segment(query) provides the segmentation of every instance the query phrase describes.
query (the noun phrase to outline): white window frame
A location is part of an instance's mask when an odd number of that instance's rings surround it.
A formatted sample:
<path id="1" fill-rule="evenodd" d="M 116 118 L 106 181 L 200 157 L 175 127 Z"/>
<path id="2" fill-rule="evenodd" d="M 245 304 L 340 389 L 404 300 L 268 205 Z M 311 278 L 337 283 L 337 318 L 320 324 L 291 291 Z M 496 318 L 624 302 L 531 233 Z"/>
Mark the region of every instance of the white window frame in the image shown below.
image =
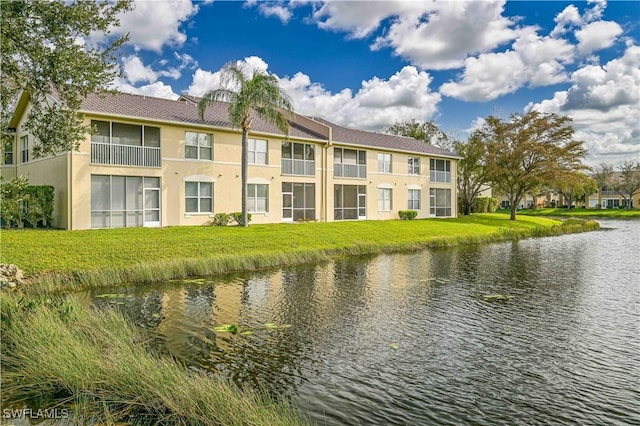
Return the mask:
<path id="1" fill-rule="evenodd" d="M 253 213 L 269 213 L 269 185 L 261 183 L 247 183 L 247 208 L 248 212 Z M 260 200 L 264 200 L 265 209 L 259 211 L 251 208 L 249 201 L 253 201 L 253 207 L 258 206 Z M 257 194 L 257 189 L 261 186 L 266 187 L 266 197 L 259 197 Z"/>
<path id="2" fill-rule="evenodd" d="M 253 164 L 260 164 L 264 165 L 268 164 L 268 141 L 261 139 L 248 139 L 248 163 Z M 261 145 L 264 143 L 264 150 L 258 150 L 256 146 Z"/>
<path id="3" fill-rule="evenodd" d="M 21 142 L 21 163 L 25 163 L 29 161 L 29 150 L 28 139 L 28 135 L 25 135 L 20 138 Z"/>
<path id="4" fill-rule="evenodd" d="M 421 190 L 419 189 L 408 189 L 408 209 L 411 210 L 420 210 L 420 206 Z M 414 197 L 411 197 L 413 193 Z M 417 195 L 417 197 L 414 196 Z"/>
<path id="5" fill-rule="evenodd" d="M 214 188 L 212 182 L 204 182 L 186 181 L 185 184 L 185 213 L 188 214 L 209 213 L 213 213 L 214 209 L 213 204 L 213 194 Z M 211 199 L 211 206 L 210 210 L 201 210 L 201 200 Z M 187 204 L 187 200 L 192 199 L 196 199 L 197 210 L 188 210 L 187 207 L 188 203 Z M 188 195 L 186 187 L 190 185 L 197 185 L 197 191 L 196 195 Z M 210 196 L 204 195 L 201 187 L 205 185 L 210 186 Z"/>
<path id="6" fill-rule="evenodd" d="M 185 131 L 185 159 L 208 161 L 213 161 L 213 135 L 208 133 Z M 188 156 L 188 147 L 195 147 L 196 156 Z M 195 143 L 191 141 L 189 135 L 194 133 L 195 137 Z M 208 158 L 203 158 L 203 152 L 209 152 Z"/>
<path id="7" fill-rule="evenodd" d="M 393 205 L 392 201 L 393 195 L 393 189 L 389 188 L 378 188 L 378 210 L 382 212 L 392 211 Z"/>
<path id="8" fill-rule="evenodd" d="M 420 175 L 420 157 L 413 156 L 409 156 L 408 159 L 408 174 L 413 175 Z"/>
<path id="9" fill-rule="evenodd" d="M 451 189 L 445 188 L 430 188 L 430 216 L 435 217 L 451 217 L 453 212 L 452 207 L 452 193 Z M 437 195 L 438 191 L 445 191 L 445 205 L 443 206 L 437 204 Z"/>
<path id="10" fill-rule="evenodd" d="M 391 174 L 392 172 L 392 154 L 386 153 L 378 153 L 378 172 L 380 173 Z"/>
<path id="11" fill-rule="evenodd" d="M 450 160 L 431 158 L 430 161 L 430 178 L 431 182 L 450 183 L 451 181 L 451 162 Z"/>
<path id="12" fill-rule="evenodd" d="M 335 147 L 334 150 L 334 177 L 339 177 L 363 179 L 367 177 L 367 152 L 364 150 L 359 150 Z M 345 152 L 355 152 L 355 161 L 345 161 Z"/>
<path id="13" fill-rule="evenodd" d="M 315 145 L 306 143 L 283 141 L 281 147 L 281 173 L 284 175 L 293 175 L 316 176 L 315 162 L 316 154 L 316 149 Z M 303 151 L 303 158 L 295 158 L 296 152 L 296 146 L 299 147 L 301 146 Z M 289 157 L 284 156 L 286 143 L 290 149 L 286 153 Z"/>

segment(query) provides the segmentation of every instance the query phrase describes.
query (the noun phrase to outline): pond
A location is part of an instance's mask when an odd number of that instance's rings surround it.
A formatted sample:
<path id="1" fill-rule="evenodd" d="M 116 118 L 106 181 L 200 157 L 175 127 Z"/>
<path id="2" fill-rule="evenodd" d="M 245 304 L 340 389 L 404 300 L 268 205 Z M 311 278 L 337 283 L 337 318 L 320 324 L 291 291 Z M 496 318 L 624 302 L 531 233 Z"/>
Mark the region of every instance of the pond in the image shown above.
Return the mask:
<path id="1" fill-rule="evenodd" d="M 218 373 L 241 385 L 260 386 L 271 392 L 289 397 L 305 417 L 320 425 L 488 424 L 640 424 L 640 221 L 602 221 L 602 231 L 504 243 L 349 259 L 223 278 L 187 280 L 149 288 L 121 288 L 85 295 L 95 306 L 115 305 L 154 335 L 157 347 L 188 363 L 193 369 Z"/>

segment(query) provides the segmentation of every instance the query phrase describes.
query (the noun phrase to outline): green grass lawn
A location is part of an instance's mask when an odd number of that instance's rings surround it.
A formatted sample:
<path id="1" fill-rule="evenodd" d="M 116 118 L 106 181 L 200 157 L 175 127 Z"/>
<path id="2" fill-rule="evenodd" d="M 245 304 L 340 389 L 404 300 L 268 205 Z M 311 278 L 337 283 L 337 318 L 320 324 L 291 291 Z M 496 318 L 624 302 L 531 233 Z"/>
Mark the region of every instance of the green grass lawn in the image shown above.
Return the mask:
<path id="1" fill-rule="evenodd" d="M 542 209 L 528 209 L 518 211 L 517 215 L 534 216 L 561 216 L 582 217 L 605 218 L 640 218 L 640 209 L 625 210 L 623 209 L 597 209 L 575 208 L 569 210 L 561 208 L 546 208 Z"/>
<path id="2" fill-rule="evenodd" d="M 522 216 L 515 221 L 508 220 L 508 214 L 478 214 L 454 219 L 433 219 L 406 221 L 363 221 L 320 223 L 252 225 L 248 228 L 236 227 L 204 227 L 130 228 L 77 231 L 43 230 L 3 230 L 1 237 L 1 262 L 17 264 L 28 277 L 36 277 L 41 280 L 51 276 L 56 281 L 74 281 L 88 286 L 101 285 L 99 281 L 107 281 L 112 284 L 132 281 L 153 282 L 189 276 L 204 275 L 323 260 L 340 255 L 363 254 L 455 245 L 541 235 L 550 230 L 557 230 L 562 222 L 554 219 Z"/>

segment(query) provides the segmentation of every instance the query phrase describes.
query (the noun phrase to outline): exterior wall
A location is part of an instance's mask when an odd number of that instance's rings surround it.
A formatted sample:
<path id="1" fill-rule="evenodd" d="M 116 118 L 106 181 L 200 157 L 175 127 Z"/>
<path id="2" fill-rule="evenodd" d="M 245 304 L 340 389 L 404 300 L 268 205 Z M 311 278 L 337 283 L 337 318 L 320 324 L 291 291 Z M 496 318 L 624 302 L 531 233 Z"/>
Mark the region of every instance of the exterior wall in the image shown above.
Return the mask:
<path id="1" fill-rule="evenodd" d="M 161 226 L 192 225 L 201 225 L 211 220 L 215 214 L 221 212 L 228 213 L 241 211 L 241 163 L 241 132 L 221 131 L 192 127 L 105 118 L 93 117 L 93 119 L 132 124 L 144 124 L 160 128 L 162 164 L 160 168 L 91 164 L 91 136 L 81 143 L 79 152 L 73 154 L 73 220 L 72 229 L 91 229 L 91 175 L 160 177 L 161 181 Z M 276 223 L 282 221 L 282 182 L 300 182 L 316 184 L 316 215 L 320 221 L 320 194 L 322 154 L 321 144 L 316 144 L 316 176 L 283 175 L 281 171 L 281 145 L 284 138 L 265 135 L 249 135 L 250 138 L 267 140 L 268 147 L 267 164 L 249 164 L 248 183 L 269 184 L 268 213 L 252 213 L 252 223 Z M 186 181 L 204 181 L 213 183 L 213 213 L 187 213 L 185 205 L 185 185 Z M 213 160 L 201 160 L 185 158 L 185 136 L 187 131 L 213 134 Z M 292 138 L 290 142 L 309 143 Z M 92 119 L 88 117 L 87 124 Z"/>
<path id="2" fill-rule="evenodd" d="M 425 155 L 382 150 L 366 147 L 356 147 L 337 143 L 332 146 L 339 148 L 366 150 L 367 172 L 366 178 L 354 178 L 336 177 L 334 167 L 334 149 L 328 148 L 328 177 L 327 204 L 329 221 L 333 221 L 334 194 L 333 185 L 366 185 L 366 219 L 377 220 L 398 219 L 398 210 L 408 210 L 408 191 L 410 189 L 420 189 L 420 207 L 417 218 L 430 218 L 430 188 L 450 189 L 452 216 L 456 217 L 457 207 L 456 187 L 457 175 L 457 160 L 448 158 L 451 162 L 451 183 L 430 182 L 430 157 Z M 392 188 L 392 207 L 390 211 L 380 211 L 378 207 L 378 188 Z M 378 153 L 392 154 L 392 164 L 391 173 L 382 173 L 378 171 Z M 408 174 L 408 157 L 420 157 L 420 175 Z"/>
<path id="3" fill-rule="evenodd" d="M 46 185 L 54 187 L 54 205 L 52 226 L 58 228 L 68 228 L 68 202 L 69 198 L 68 187 L 68 160 L 70 156 L 67 152 L 53 156 L 35 159 L 33 157 L 34 137 L 23 128 L 24 121 L 30 110 L 30 105 L 25 111 L 16 127 L 16 134 L 13 143 L 13 165 L 1 165 L 0 170 L 1 175 L 7 179 L 22 175 L 27 177 L 30 185 Z M 28 161 L 23 163 L 21 140 L 26 135 L 28 139 Z"/>
<path id="4" fill-rule="evenodd" d="M 94 120 L 160 127 L 161 167 L 131 166 L 92 163 L 92 146 L 90 134 L 81 142 L 77 151 L 21 164 L 21 152 L 18 140 L 23 135 L 19 125 L 14 148 L 14 166 L 1 166 L 2 175 L 7 177 L 27 173 L 31 183 L 53 185 L 55 190 L 54 226 L 71 229 L 90 229 L 92 225 L 92 175 L 98 175 L 160 178 L 160 226 L 201 225 L 211 220 L 217 212 L 229 213 L 241 211 L 241 133 L 235 130 L 219 129 L 203 126 L 128 119 L 97 115 L 86 115 L 85 125 Z M 315 147 L 315 175 L 291 175 L 282 173 L 282 136 L 265 134 L 250 134 L 250 138 L 268 140 L 267 164 L 249 164 L 248 182 L 268 185 L 268 212 L 252 214 L 252 223 L 278 223 L 283 221 L 282 183 L 306 183 L 315 185 L 315 221 L 334 221 L 334 185 L 362 185 L 366 187 L 366 218 L 376 220 L 397 219 L 399 210 L 408 210 L 408 192 L 410 188 L 420 190 L 420 207 L 417 218 L 430 218 L 430 188 L 442 188 L 451 189 L 451 212 L 454 217 L 457 211 L 457 201 L 455 185 L 457 169 L 455 158 L 444 158 L 451 161 L 451 183 L 430 182 L 429 156 L 415 153 L 388 151 L 374 148 L 335 143 L 331 146 L 325 142 L 292 138 L 287 142 L 311 144 Z M 346 178 L 334 176 L 334 147 L 366 151 L 367 170 L 366 178 Z M 186 213 L 186 182 L 209 182 L 213 184 L 213 213 Z M 190 131 L 213 135 L 212 160 L 185 159 L 186 134 Z M 392 205 L 390 211 L 380 211 L 378 201 L 378 190 L 382 187 L 392 189 Z M 378 172 L 378 153 L 392 154 L 392 173 Z M 420 175 L 409 174 L 408 161 L 409 156 L 420 158 Z"/>

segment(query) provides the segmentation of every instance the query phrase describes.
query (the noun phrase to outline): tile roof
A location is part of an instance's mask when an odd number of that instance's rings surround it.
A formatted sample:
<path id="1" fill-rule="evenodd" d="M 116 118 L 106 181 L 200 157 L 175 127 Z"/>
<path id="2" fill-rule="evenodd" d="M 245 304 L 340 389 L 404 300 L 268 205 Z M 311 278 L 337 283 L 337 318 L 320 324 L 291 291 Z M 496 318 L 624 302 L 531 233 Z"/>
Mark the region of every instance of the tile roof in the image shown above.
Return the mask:
<path id="1" fill-rule="evenodd" d="M 456 154 L 446 150 L 413 138 L 409 137 L 352 129 L 341 126 L 323 119 L 314 117 L 312 119 L 328 126 L 332 128 L 332 139 L 334 143 L 343 143 L 351 145 L 359 145 L 367 147 L 373 147 L 390 150 L 411 152 L 450 157 L 458 157 Z"/>
<path id="2" fill-rule="evenodd" d="M 225 128 L 233 128 L 228 118 L 228 103 L 222 102 L 215 103 L 206 109 L 203 122 L 200 118 L 197 104 L 191 98 L 187 101 L 181 100 L 171 100 L 146 96 L 121 93 L 103 95 L 91 94 L 84 101 L 81 107 L 81 111 L 87 113 L 91 112 L 110 115 L 111 114 L 144 119 L 186 123 L 198 125 L 207 125 Z M 317 133 L 291 122 L 290 136 L 327 141 L 326 138 Z M 283 134 L 276 126 L 263 120 L 256 116 L 252 121 L 252 130 L 259 132 L 278 134 Z"/>
<path id="3" fill-rule="evenodd" d="M 81 107 L 81 111 L 87 113 L 91 112 L 109 115 L 117 115 L 135 118 L 204 125 L 226 128 L 233 128 L 228 118 L 228 102 L 218 102 L 211 105 L 205 112 L 204 122 L 200 119 L 197 104 L 199 98 L 186 95 L 181 96 L 179 100 L 171 100 L 146 96 L 121 93 L 103 95 L 91 94 L 86 98 Z M 457 157 L 457 155 L 448 151 L 412 138 L 381 133 L 352 129 L 344 127 L 320 118 L 308 117 L 314 121 L 332 128 L 332 142 L 367 147 L 372 147 L 389 150 L 449 157 Z M 291 122 L 290 136 L 295 137 L 327 141 L 326 137 L 295 122 Z M 252 130 L 259 132 L 275 134 L 281 134 L 277 127 L 255 116 L 252 122 Z"/>

